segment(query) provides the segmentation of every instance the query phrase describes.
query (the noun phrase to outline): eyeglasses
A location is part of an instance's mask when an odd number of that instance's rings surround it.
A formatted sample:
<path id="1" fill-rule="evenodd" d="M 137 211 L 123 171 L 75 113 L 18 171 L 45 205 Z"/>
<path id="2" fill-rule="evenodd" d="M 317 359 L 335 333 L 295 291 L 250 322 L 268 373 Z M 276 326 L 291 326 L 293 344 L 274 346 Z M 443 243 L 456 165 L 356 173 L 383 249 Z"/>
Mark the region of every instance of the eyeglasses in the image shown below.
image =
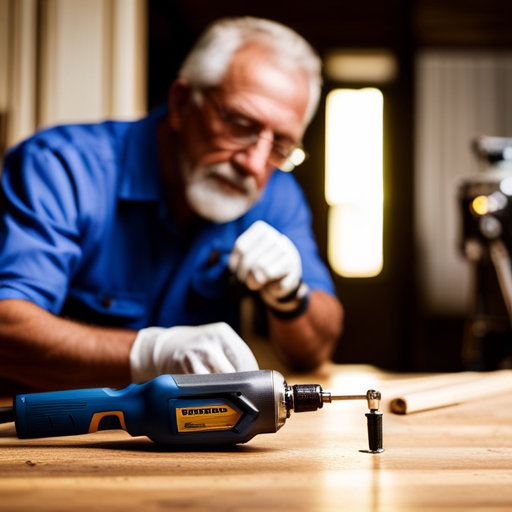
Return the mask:
<path id="1" fill-rule="evenodd" d="M 195 98 L 198 105 L 202 103 L 201 98 L 207 99 L 213 107 L 217 116 L 218 123 L 212 128 L 215 133 L 225 141 L 234 145 L 231 149 L 245 149 L 250 147 L 256 145 L 261 138 L 271 141 L 272 145 L 268 160 L 270 164 L 285 171 L 291 171 L 297 166 L 304 162 L 308 155 L 301 145 L 285 138 L 274 135 L 272 139 L 266 137 L 262 134 L 265 130 L 265 126 L 261 123 L 241 113 L 222 106 L 206 91 L 196 91 Z"/>

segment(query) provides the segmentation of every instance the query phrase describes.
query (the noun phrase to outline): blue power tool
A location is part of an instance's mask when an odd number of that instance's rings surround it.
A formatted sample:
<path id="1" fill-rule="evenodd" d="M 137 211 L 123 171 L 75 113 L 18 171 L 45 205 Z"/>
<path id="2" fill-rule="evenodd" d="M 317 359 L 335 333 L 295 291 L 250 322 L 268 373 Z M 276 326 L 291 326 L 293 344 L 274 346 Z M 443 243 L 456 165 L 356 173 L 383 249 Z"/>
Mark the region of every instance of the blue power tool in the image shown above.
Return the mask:
<path id="1" fill-rule="evenodd" d="M 123 429 L 133 436 L 147 436 L 156 443 L 167 446 L 206 446 L 245 443 L 258 434 L 278 432 L 292 412 L 316 411 L 334 400 L 364 399 L 368 401 L 368 428 L 371 453 L 382 452 L 382 415 L 378 410 L 381 397 L 379 391 L 369 390 L 366 395 L 334 395 L 315 384 L 307 384 L 288 386 L 283 376 L 277 371 L 261 370 L 249 372 L 197 375 L 163 375 L 143 384 L 133 384 L 124 389 L 116 390 L 108 388 L 65 391 L 19 395 L 15 397 L 13 409 L 2 408 L 0 422 L 14 419 L 18 437 L 23 439 L 87 434 L 103 430 Z"/>

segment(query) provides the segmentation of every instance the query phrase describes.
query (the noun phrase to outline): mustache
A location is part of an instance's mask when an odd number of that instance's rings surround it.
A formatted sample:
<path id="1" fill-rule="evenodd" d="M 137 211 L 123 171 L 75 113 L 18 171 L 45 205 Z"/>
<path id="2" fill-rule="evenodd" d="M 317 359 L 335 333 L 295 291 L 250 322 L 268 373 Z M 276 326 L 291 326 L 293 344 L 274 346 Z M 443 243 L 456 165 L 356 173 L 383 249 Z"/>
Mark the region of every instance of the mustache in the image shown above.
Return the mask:
<path id="1" fill-rule="evenodd" d="M 251 176 L 244 176 L 231 165 L 227 163 L 216 164 L 210 166 L 205 170 L 208 177 L 220 178 L 230 182 L 234 185 L 242 189 L 248 193 L 253 192 L 257 188 L 255 178 Z"/>

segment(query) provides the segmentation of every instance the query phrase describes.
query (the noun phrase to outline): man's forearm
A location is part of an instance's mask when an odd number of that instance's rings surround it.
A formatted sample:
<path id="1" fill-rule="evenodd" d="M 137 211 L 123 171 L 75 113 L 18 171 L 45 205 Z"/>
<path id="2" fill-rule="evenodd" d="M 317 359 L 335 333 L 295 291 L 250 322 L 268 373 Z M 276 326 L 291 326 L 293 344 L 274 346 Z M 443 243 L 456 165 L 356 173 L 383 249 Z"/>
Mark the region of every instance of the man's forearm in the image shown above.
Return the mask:
<path id="1" fill-rule="evenodd" d="M 37 390 L 49 390 L 105 386 L 124 387 L 130 383 L 129 355 L 131 346 L 138 332 L 124 329 L 107 328 L 84 325 L 58 317 L 30 302 L 21 300 L 0 300 L 0 377 L 21 383 Z"/>
<path id="2" fill-rule="evenodd" d="M 326 293 L 319 291 L 311 292 L 309 305 L 306 313 L 293 320 L 281 320 L 269 313 L 269 334 L 278 354 L 285 363 L 292 368 L 305 370 L 315 368 L 330 358 L 341 335 L 344 315 L 342 306 L 336 298 Z"/>

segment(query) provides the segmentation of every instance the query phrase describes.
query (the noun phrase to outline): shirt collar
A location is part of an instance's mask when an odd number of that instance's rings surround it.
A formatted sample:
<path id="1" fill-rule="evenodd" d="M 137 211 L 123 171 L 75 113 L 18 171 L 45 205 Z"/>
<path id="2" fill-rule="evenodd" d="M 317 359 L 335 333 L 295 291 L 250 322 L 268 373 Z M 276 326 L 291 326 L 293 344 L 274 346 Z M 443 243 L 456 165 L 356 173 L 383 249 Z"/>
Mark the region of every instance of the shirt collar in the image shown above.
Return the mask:
<path id="1" fill-rule="evenodd" d="M 164 104 L 156 108 L 146 117 L 138 121 L 131 123 L 125 138 L 120 161 L 122 171 L 120 177 L 118 195 L 119 199 L 138 201 L 158 201 L 163 198 L 163 191 L 161 173 L 158 158 L 158 152 L 156 131 L 158 122 L 167 114 L 167 105 Z"/>

